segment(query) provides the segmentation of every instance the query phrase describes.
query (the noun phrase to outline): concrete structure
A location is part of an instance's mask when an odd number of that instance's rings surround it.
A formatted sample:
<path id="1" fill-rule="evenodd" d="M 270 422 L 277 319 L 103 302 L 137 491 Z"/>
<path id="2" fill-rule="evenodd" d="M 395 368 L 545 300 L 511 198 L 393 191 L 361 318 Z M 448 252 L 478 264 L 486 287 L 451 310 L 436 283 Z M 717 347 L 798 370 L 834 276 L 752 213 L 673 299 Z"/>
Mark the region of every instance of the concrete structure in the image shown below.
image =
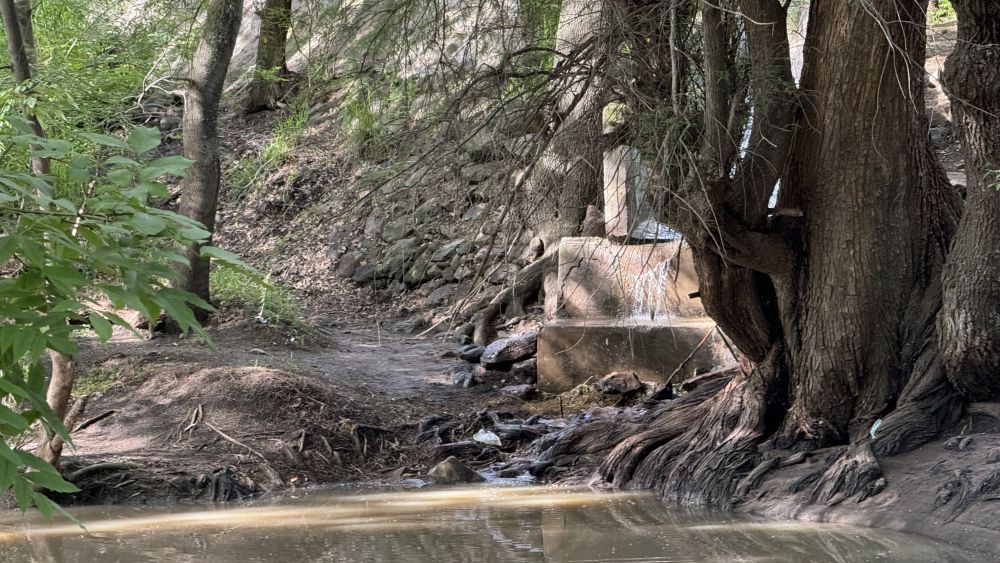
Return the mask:
<path id="1" fill-rule="evenodd" d="M 692 299 L 689 295 L 699 290 L 690 249 L 679 240 L 640 245 L 619 245 L 604 239 L 592 237 L 575 237 L 561 239 L 559 250 L 558 277 L 559 287 L 557 318 L 580 319 L 597 319 L 669 324 L 670 319 L 704 317 L 704 311 L 698 299 Z"/>
<path id="2" fill-rule="evenodd" d="M 547 324 L 540 333 L 537 346 L 538 386 L 540 390 L 552 393 L 563 392 L 587 381 L 595 382 L 607 374 L 617 371 L 634 371 L 643 382 L 663 383 L 693 353 L 692 357 L 675 376 L 673 383 L 679 383 L 697 372 L 702 373 L 731 361 L 711 319 L 679 319 L 669 326 L 654 324 L 616 323 L 605 320 L 581 320 L 563 319 Z M 698 347 L 707 334 L 709 339 Z"/>
<path id="3" fill-rule="evenodd" d="M 673 382 L 678 383 L 699 371 L 706 371 L 733 361 L 712 320 L 706 316 L 698 298 L 690 296 L 699 290 L 691 252 L 675 233 L 651 217 L 646 191 L 647 176 L 635 148 L 618 146 L 605 154 L 605 220 L 609 240 L 590 237 L 565 238 L 560 242 L 556 315 L 539 333 L 537 357 L 539 390 L 557 393 L 615 371 L 635 371 L 643 382 L 663 383 L 676 371 Z M 648 244 L 627 244 L 641 241 L 656 241 Z"/>
<path id="4" fill-rule="evenodd" d="M 713 323 L 705 314 L 699 299 L 689 297 L 699 289 L 690 251 L 681 241 L 641 245 L 618 245 L 601 238 L 564 238 L 560 243 L 558 317 L 545 324 L 539 335 L 537 357 L 540 390 L 553 393 L 565 391 L 588 380 L 594 381 L 613 371 L 635 371 L 643 382 L 662 383 L 683 364 L 672 382 L 678 383 L 697 372 L 704 372 L 732 360 Z"/>

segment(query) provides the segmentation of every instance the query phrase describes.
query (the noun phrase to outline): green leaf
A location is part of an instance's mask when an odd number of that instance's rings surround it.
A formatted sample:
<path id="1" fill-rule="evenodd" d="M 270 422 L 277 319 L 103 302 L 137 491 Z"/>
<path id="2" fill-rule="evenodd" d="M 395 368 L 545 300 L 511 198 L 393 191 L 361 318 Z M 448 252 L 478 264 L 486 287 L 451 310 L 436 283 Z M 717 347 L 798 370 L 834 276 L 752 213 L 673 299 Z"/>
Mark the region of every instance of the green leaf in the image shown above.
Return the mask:
<path id="1" fill-rule="evenodd" d="M 27 420 L 4 405 L 0 404 L 0 424 L 4 425 L 8 427 L 8 435 L 13 435 L 18 434 L 27 429 L 29 424 Z"/>
<path id="2" fill-rule="evenodd" d="M 158 129 L 143 127 L 136 127 L 130 134 L 127 141 L 130 148 L 137 154 L 143 154 L 159 146 L 161 141 L 161 135 Z"/>
<path id="3" fill-rule="evenodd" d="M 139 176 L 141 181 L 150 181 L 158 178 L 166 174 L 171 174 L 177 176 L 183 176 L 193 161 L 181 156 L 171 156 L 154 159 L 141 169 Z"/>
<path id="4" fill-rule="evenodd" d="M 155 235 L 163 232 L 166 227 L 166 223 L 164 220 L 144 212 L 139 212 L 134 215 L 131 222 L 140 233 L 147 235 Z"/>
<path id="5" fill-rule="evenodd" d="M 194 241 L 205 241 L 211 236 L 211 232 L 199 227 L 188 227 L 180 230 L 178 234 L 183 238 Z"/>
<path id="6" fill-rule="evenodd" d="M 47 521 L 51 521 L 57 505 L 41 493 L 35 492 L 34 491 L 32 500 L 39 511 Z"/>
<path id="7" fill-rule="evenodd" d="M 18 238 L 8 235 L 0 237 L 0 265 L 2 265 L 10 259 L 16 251 L 18 246 Z"/>
<path id="8" fill-rule="evenodd" d="M 107 164 L 120 165 L 137 166 L 140 164 L 138 162 L 130 158 L 125 157 L 120 155 L 114 155 L 109 158 L 105 161 Z"/>
<path id="9" fill-rule="evenodd" d="M 76 486 L 66 481 L 53 469 L 52 471 L 37 471 L 25 473 L 24 477 L 36 484 L 48 490 L 58 492 L 69 493 L 78 492 L 79 490 Z"/>
<path id="10" fill-rule="evenodd" d="M 129 150 L 131 148 L 128 143 L 118 138 L 103 134 L 97 133 L 85 132 L 80 134 L 80 136 L 87 140 L 99 145 L 123 149 Z"/>
<path id="11" fill-rule="evenodd" d="M 126 169 L 117 169 L 110 172 L 106 175 L 109 181 L 118 186 L 126 186 L 130 184 L 132 180 L 132 173 Z"/>
<path id="12" fill-rule="evenodd" d="M 209 258 L 228 265 L 248 270 L 253 270 L 250 266 L 245 263 L 239 256 L 229 251 L 213 246 L 202 246 L 200 250 L 200 255 L 205 258 Z"/>
<path id="13" fill-rule="evenodd" d="M 111 323 L 102 316 L 96 313 L 91 313 L 89 316 L 89 321 L 91 326 L 102 342 L 108 341 L 112 337 L 113 329 Z"/>

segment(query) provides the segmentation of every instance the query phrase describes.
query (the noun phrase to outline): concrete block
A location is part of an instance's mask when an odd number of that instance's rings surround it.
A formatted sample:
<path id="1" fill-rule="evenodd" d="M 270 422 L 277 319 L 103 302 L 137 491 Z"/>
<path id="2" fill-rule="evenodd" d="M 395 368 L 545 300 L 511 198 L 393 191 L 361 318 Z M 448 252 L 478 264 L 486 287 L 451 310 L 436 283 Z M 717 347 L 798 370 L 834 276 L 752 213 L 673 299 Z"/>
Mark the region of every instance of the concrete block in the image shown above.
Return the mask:
<path id="1" fill-rule="evenodd" d="M 705 316 L 700 299 L 688 295 L 699 290 L 690 249 L 680 241 L 674 241 L 640 245 L 619 245 L 604 239 L 591 237 L 562 238 L 559 249 L 557 317 L 573 319 L 601 319 L 630 320 L 635 322 L 668 324 L 674 319 Z"/>
<path id="2" fill-rule="evenodd" d="M 564 392 L 590 379 L 595 382 L 608 373 L 619 371 L 635 371 L 643 382 L 663 383 L 692 352 L 715 325 L 711 318 L 679 320 L 671 326 L 654 325 L 617 324 L 567 320 L 562 320 L 546 325 L 540 332 L 537 345 L 538 389 L 550 393 Z M 696 369 L 701 373 L 733 360 L 715 331 L 673 380 L 678 383 L 693 375 Z"/>

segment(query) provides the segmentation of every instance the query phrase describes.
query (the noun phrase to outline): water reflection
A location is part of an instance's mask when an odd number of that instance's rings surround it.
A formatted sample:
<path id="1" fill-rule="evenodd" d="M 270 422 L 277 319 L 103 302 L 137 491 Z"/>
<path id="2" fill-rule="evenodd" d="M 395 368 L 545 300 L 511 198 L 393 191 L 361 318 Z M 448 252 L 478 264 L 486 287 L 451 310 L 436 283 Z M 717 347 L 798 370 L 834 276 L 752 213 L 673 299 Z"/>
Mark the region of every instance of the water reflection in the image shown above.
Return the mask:
<path id="1" fill-rule="evenodd" d="M 387 562 L 512 561 L 656 561 L 660 562 L 747 561 L 797 562 L 812 561 L 854 562 L 869 561 L 968 561 L 961 553 L 908 536 L 874 530 L 794 522 L 774 522 L 712 512 L 668 507 L 649 495 L 611 494 L 543 488 L 476 488 L 348 495 L 321 493 L 234 508 L 179 508 L 95 507 L 74 512 L 85 522 L 89 535 L 73 524 L 45 525 L 31 519 L 0 521 L 0 560 L 51 562 L 128 562 L 383 561 Z"/>

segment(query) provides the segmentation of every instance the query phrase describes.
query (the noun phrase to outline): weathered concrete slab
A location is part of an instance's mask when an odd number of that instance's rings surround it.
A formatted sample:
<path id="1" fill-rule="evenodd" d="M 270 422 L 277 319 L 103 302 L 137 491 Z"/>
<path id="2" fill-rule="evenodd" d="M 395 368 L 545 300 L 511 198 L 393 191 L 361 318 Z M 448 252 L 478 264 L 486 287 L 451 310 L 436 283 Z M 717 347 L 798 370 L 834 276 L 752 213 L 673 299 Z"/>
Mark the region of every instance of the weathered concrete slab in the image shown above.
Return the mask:
<path id="1" fill-rule="evenodd" d="M 709 318 L 679 320 L 670 326 L 603 323 L 569 320 L 562 320 L 546 325 L 538 335 L 538 389 L 551 393 L 564 392 L 590 379 L 594 381 L 613 371 L 635 371 L 642 381 L 663 383 L 692 352 L 715 325 Z M 703 372 L 732 361 L 731 357 L 716 331 L 695 354 L 673 380 L 679 383 L 694 374 L 696 370 Z"/>
<path id="2" fill-rule="evenodd" d="M 636 322 L 669 324 L 674 319 L 705 316 L 700 300 L 688 296 L 699 289 L 690 249 L 680 241 L 674 241 L 640 245 L 619 245 L 604 239 L 591 237 L 563 238 L 560 243 L 558 273 L 558 306 L 556 312 L 557 318 L 631 320 Z"/>

